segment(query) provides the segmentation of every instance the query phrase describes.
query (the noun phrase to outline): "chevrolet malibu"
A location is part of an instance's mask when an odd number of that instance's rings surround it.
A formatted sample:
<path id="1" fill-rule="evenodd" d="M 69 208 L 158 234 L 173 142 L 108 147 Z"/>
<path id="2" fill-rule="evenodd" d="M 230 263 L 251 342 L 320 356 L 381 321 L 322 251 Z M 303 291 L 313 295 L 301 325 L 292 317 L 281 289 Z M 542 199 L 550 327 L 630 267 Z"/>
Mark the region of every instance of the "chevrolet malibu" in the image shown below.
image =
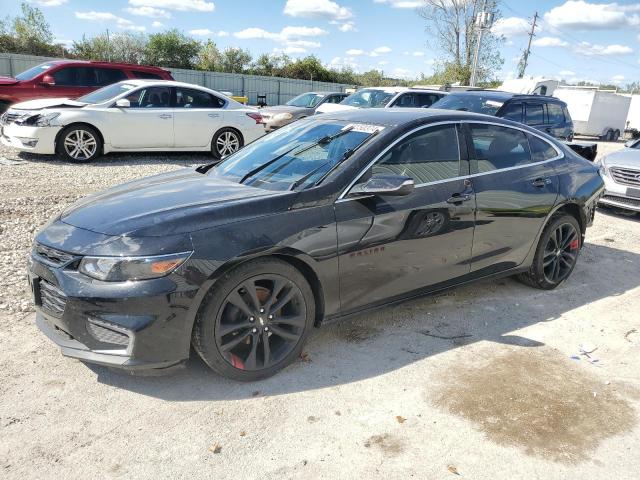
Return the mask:
<path id="1" fill-rule="evenodd" d="M 66 209 L 36 236 L 28 268 L 37 310 L 36 325 L 71 358 L 127 369 L 163 369 L 186 361 L 192 347 L 214 371 L 236 380 L 256 380 L 272 375 L 298 358 L 313 327 L 353 314 L 480 279 L 514 275 L 535 288 L 554 289 L 569 277 L 575 266 L 604 184 L 596 167 L 547 135 L 526 126 L 473 113 L 418 109 L 352 110 L 298 121 L 250 144 L 221 162 L 144 178 L 92 195 Z"/>
<path id="2" fill-rule="evenodd" d="M 33 100 L 13 105 L 0 119 L 0 139 L 5 145 L 33 153 L 54 154 L 70 162 L 81 163 L 90 162 L 104 153 L 131 151 L 210 151 L 213 156 L 219 159 L 236 151 L 244 145 L 265 134 L 262 119 L 257 109 L 245 106 L 215 91 L 187 83 L 158 80 L 128 80 L 105 87 L 74 100 L 62 98 Z"/>

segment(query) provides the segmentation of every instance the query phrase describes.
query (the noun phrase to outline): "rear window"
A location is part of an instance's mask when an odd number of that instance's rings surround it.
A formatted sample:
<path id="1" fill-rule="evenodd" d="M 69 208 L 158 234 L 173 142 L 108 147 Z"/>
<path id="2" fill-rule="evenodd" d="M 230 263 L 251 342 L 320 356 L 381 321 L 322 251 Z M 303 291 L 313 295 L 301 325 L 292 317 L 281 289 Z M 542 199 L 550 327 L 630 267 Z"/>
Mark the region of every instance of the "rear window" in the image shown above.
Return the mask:
<path id="1" fill-rule="evenodd" d="M 135 70 L 132 72 L 135 77 L 141 79 L 157 79 L 155 80 L 164 79 L 161 75 L 154 73 L 143 71 L 139 71 Z"/>

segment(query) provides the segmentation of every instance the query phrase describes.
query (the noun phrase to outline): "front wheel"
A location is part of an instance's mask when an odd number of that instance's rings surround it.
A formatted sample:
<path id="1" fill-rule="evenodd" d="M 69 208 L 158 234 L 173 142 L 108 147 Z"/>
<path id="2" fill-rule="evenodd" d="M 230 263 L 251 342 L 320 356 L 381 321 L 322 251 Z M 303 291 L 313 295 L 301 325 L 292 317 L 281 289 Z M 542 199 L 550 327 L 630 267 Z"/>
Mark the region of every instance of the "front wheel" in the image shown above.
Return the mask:
<path id="1" fill-rule="evenodd" d="M 102 142 L 97 130 L 87 125 L 71 125 L 63 130 L 59 135 L 56 150 L 57 154 L 63 159 L 75 163 L 88 163 L 102 154 Z"/>
<path id="2" fill-rule="evenodd" d="M 241 135 L 236 130 L 229 128 L 223 128 L 215 134 L 211 144 L 211 152 L 214 158 L 221 159 L 239 150 L 243 145 L 243 140 Z"/>
<path id="3" fill-rule="evenodd" d="M 576 265 L 581 245 L 581 233 L 579 224 L 573 216 L 566 214 L 562 214 L 553 218 L 544 230 L 538 244 L 533 262 L 528 272 L 521 274 L 518 278 L 525 283 L 534 287 L 547 290 L 554 289 L 569 277 Z"/>
<path id="4" fill-rule="evenodd" d="M 259 259 L 233 269 L 217 282 L 207 296 L 198 314 L 193 332 L 192 341 L 195 349 L 206 364 L 219 374 L 235 380 L 250 381 L 266 378 L 273 375 L 299 357 L 315 318 L 315 301 L 310 287 L 304 276 L 290 264 L 276 259 Z"/>

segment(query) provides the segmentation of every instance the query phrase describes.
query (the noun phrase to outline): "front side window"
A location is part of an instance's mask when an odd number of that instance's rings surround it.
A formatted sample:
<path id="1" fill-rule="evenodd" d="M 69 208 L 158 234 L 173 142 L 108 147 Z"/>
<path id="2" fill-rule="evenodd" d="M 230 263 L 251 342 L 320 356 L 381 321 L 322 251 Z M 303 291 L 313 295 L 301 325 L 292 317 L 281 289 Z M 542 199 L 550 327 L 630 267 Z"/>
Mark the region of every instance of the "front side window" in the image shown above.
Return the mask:
<path id="1" fill-rule="evenodd" d="M 415 106 L 415 102 L 414 95 L 409 93 L 408 94 L 404 94 L 399 97 L 395 102 L 393 106 L 396 107 L 403 107 L 410 108 Z"/>
<path id="2" fill-rule="evenodd" d="M 130 108 L 170 108 L 171 91 L 171 87 L 148 87 L 133 92 L 126 97 L 130 103 Z"/>
<path id="3" fill-rule="evenodd" d="M 91 85 L 88 81 L 86 73 L 87 68 L 81 67 L 65 67 L 53 72 L 52 76 L 53 76 L 56 86 L 84 86 Z"/>
<path id="4" fill-rule="evenodd" d="M 544 112 L 542 104 L 526 104 L 525 123 L 528 125 L 540 125 L 544 124 Z"/>
<path id="5" fill-rule="evenodd" d="M 378 89 L 362 89 L 344 99 L 340 104 L 361 108 L 382 108 L 386 106 L 395 95 L 394 93 Z"/>
<path id="6" fill-rule="evenodd" d="M 391 149 L 372 167 L 371 174 L 392 175 L 403 175 L 413 178 L 416 184 L 420 184 L 450 179 L 460 175 L 460 159 L 457 130 L 455 125 L 444 125 L 425 129 L 413 134 L 396 145 Z"/>
<path id="7" fill-rule="evenodd" d="M 543 140 L 536 136 L 532 135 L 528 135 L 531 152 L 534 163 L 535 162 L 543 161 L 553 159 L 559 155 L 555 148 L 549 143 Z"/>
<path id="8" fill-rule="evenodd" d="M 425 108 L 429 107 L 439 100 L 440 96 L 436 94 L 416 94 L 415 97 L 416 99 L 415 106 L 421 108 Z"/>
<path id="9" fill-rule="evenodd" d="M 184 108 L 203 109 L 220 108 L 224 105 L 224 101 L 213 95 L 203 91 L 194 89 L 178 88 L 176 91 L 176 108 Z"/>
<path id="10" fill-rule="evenodd" d="M 501 169 L 524 165 L 531 163 L 531 156 L 529 144 L 526 134 L 522 131 L 512 128 L 495 125 L 483 124 L 470 124 L 471 137 L 474 151 L 471 152 L 473 173 L 484 173 Z"/>

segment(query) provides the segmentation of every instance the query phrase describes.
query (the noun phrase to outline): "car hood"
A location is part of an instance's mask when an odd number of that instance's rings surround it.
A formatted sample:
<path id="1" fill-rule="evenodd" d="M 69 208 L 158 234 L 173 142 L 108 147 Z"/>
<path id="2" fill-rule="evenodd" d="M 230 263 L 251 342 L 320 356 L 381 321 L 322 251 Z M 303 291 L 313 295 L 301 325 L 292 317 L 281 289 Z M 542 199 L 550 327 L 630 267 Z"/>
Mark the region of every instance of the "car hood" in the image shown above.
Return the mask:
<path id="1" fill-rule="evenodd" d="M 0 85 L 13 85 L 19 83 L 19 80 L 16 79 L 12 77 L 4 76 L 0 76 Z"/>
<path id="2" fill-rule="evenodd" d="M 62 214 L 60 220 L 65 223 L 83 229 L 107 235 L 150 236 L 160 236 L 187 233 L 214 226 L 257 216 L 267 215 L 275 211 L 281 211 L 281 202 L 290 202 L 291 192 L 277 192 L 247 186 L 199 173 L 192 167 L 133 181 L 89 196 L 68 207 Z"/>
<path id="3" fill-rule="evenodd" d="M 79 102 L 66 98 L 49 98 L 45 99 L 40 99 L 17 103 L 10 106 L 14 110 L 28 110 L 30 111 L 51 108 L 65 108 L 82 107 L 88 104 Z"/>
<path id="4" fill-rule="evenodd" d="M 605 157 L 604 161 L 607 167 L 611 167 L 614 166 L 640 169 L 640 149 L 628 148 L 623 149 L 612 153 Z"/>
<path id="5" fill-rule="evenodd" d="M 342 111 L 353 110 L 358 108 L 349 105 L 325 103 L 320 106 L 315 112 L 319 114 L 324 113 L 329 113 Z"/>

